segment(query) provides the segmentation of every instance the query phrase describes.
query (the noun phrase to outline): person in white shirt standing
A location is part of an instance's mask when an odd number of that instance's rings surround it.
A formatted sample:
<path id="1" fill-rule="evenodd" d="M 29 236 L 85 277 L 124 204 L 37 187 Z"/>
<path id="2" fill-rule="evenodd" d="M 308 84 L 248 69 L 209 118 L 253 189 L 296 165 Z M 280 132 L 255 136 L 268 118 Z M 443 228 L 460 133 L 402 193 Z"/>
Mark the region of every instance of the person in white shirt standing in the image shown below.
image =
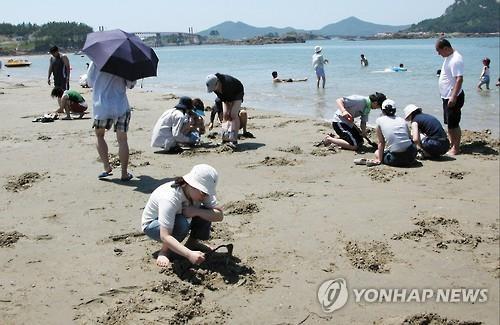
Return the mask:
<path id="1" fill-rule="evenodd" d="M 135 85 L 137 81 L 129 81 L 121 77 L 105 72 L 100 71 L 93 62 L 89 67 L 88 76 L 88 84 L 93 90 L 93 126 L 97 139 L 97 149 L 105 170 L 97 177 L 101 179 L 112 175 L 112 168 L 109 162 L 108 147 L 104 138 L 105 132 L 113 126 L 115 131 L 119 147 L 119 157 L 121 169 L 121 181 L 128 181 L 134 177 L 127 171 L 129 159 L 129 148 L 127 138 L 127 133 L 131 116 L 130 106 L 126 94 L 126 88 L 132 89 Z"/>
<path id="2" fill-rule="evenodd" d="M 315 46 L 315 52 L 312 57 L 312 64 L 317 76 L 317 88 L 319 88 L 320 81 L 322 80 L 322 88 L 325 88 L 326 78 L 324 68 L 324 64 L 328 63 L 328 60 L 323 57 L 322 51 L 322 47 L 320 46 Z"/>
<path id="3" fill-rule="evenodd" d="M 443 110 L 444 122 L 448 127 L 448 135 L 451 147 L 447 154 L 452 155 L 460 154 L 461 129 L 459 125 L 461 118 L 461 109 L 464 105 L 465 95 L 462 88 L 464 72 L 464 63 L 462 55 L 458 51 L 454 50 L 450 43 L 447 39 L 441 38 L 436 43 L 435 48 L 438 54 L 444 58 L 439 79 L 439 89 L 443 104 Z"/>

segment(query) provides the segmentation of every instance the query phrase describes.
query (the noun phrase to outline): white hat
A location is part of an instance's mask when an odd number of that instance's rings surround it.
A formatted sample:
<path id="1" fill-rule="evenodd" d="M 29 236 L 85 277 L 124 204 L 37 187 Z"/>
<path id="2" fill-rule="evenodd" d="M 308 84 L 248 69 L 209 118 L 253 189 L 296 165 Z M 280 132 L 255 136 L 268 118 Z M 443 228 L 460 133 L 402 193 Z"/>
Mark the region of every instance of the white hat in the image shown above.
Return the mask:
<path id="1" fill-rule="evenodd" d="M 322 51 L 322 47 L 320 46 L 315 46 L 315 53 L 318 53 Z"/>
<path id="2" fill-rule="evenodd" d="M 194 166 L 189 173 L 183 176 L 183 179 L 191 186 L 209 195 L 216 195 L 216 187 L 218 179 L 218 173 L 214 168 L 209 165 L 205 164 L 200 164 Z"/>
<path id="3" fill-rule="evenodd" d="M 207 76 L 206 81 L 207 92 L 209 93 L 214 91 L 215 90 L 218 79 L 216 75 L 212 74 L 211 74 Z"/>
<path id="4" fill-rule="evenodd" d="M 422 111 L 422 109 L 413 104 L 408 104 L 404 109 L 405 120 L 406 119 L 408 119 L 411 114 L 417 110 Z"/>
<path id="5" fill-rule="evenodd" d="M 394 100 L 390 99 L 385 99 L 387 100 L 384 100 L 381 106 L 381 108 L 385 113 L 385 114 L 390 116 L 395 114 L 396 110 L 396 104 Z"/>

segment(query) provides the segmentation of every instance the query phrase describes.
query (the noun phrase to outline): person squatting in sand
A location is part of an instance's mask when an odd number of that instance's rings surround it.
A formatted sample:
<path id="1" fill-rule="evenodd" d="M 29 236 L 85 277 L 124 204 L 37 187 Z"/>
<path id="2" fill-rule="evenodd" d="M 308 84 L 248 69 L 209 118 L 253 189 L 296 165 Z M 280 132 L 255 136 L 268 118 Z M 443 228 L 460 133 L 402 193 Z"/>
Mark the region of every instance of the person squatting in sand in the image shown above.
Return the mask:
<path id="1" fill-rule="evenodd" d="M 71 113 L 75 113 L 79 114 L 79 118 L 81 118 L 85 115 L 85 111 L 89 108 L 83 97 L 80 93 L 74 90 L 64 90 L 58 87 L 54 87 L 51 93 L 51 97 L 58 99 L 59 109 L 54 112 L 58 114 L 66 113 L 66 117 L 62 118 L 64 120 L 71 120 Z"/>
<path id="2" fill-rule="evenodd" d="M 239 112 L 243 101 L 244 93 L 244 88 L 242 83 L 237 79 L 229 75 L 217 73 L 215 74 L 207 75 L 206 82 L 207 92 L 214 92 L 223 104 L 223 121 L 222 123 L 223 139 L 228 138 L 227 144 L 234 149 L 236 148 L 238 141 L 238 131 L 240 128 Z"/>
<path id="3" fill-rule="evenodd" d="M 223 221 L 223 210 L 218 205 L 216 197 L 216 187 L 218 180 L 218 173 L 214 168 L 206 164 L 200 164 L 193 167 L 189 173 L 159 187 L 153 191 L 142 213 L 141 227 L 143 232 L 150 238 L 163 244 L 157 258 L 157 266 L 166 267 L 171 263 L 168 257 L 169 251 L 186 258 L 193 264 L 200 264 L 206 259 L 203 252 L 196 249 L 210 250 L 211 248 L 199 242 L 199 240 L 208 240 L 210 236 L 211 223 Z M 187 237 L 189 232 L 189 237 L 183 246 L 182 241 Z"/>
<path id="4" fill-rule="evenodd" d="M 180 145 L 193 145 L 199 141 L 201 135 L 193 133 L 189 121 L 190 118 L 188 113 L 193 110 L 193 102 L 191 98 L 187 96 L 182 96 L 174 107 L 165 111 L 159 118 L 153 128 L 151 142 L 151 147 L 160 148 L 164 150 L 171 151 Z"/>
<path id="5" fill-rule="evenodd" d="M 344 149 L 353 150 L 357 150 L 363 143 L 363 139 L 366 135 L 366 126 L 369 114 L 371 110 L 380 108 L 382 103 L 387 97 L 382 93 L 377 92 L 367 97 L 358 95 L 354 95 L 338 98 L 336 101 L 338 108 L 334 115 L 333 119 L 332 126 L 337 136 L 330 134 L 325 137 L 317 146 L 322 145 L 328 146 L 332 144 L 339 146 Z M 354 119 L 358 117 L 362 118 L 360 123 L 361 133 L 359 129 L 354 123 Z"/>
<path id="6" fill-rule="evenodd" d="M 445 154 L 449 150 L 450 144 L 446 132 L 437 118 L 429 114 L 423 113 L 421 108 L 413 104 L 405 106 L 404 112 L 405 120 L 411 123 L 411 132 L 412 140 L 416 145 L 419 151 L 417 159 L 436 158 Z"/>
<path id="7" fill-rule="evenodd" d="M 216 98 L 215 101 L 214 105 L 212 108 L 210 116 L 210 121 L 208 125 L 209 130 L 212 130 L 214 126 L 215 117 L 217 116 L 218 119 L 221 124 L 223 120 L 222 107 L 222 101 L 218 98 Z M 248 115 L 246 110 L 241 108 L 238 114 L 240 122 L 240 128 L 243 132 L 242 136 L 246 137 L 253 138 L 253 134 L 247 131 L 247 125 Z"/>

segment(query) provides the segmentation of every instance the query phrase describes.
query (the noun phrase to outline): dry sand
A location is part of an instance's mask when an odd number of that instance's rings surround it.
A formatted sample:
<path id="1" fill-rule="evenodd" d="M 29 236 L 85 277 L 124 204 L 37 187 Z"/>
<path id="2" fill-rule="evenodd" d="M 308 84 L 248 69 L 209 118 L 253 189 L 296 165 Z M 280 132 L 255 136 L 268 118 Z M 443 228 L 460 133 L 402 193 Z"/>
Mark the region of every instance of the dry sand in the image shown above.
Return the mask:
<path id="1" fill-rule="evenodd" d="M 56 102 L 49 97 L 49 87 L 39 82 L 16 84 L 4 81 L 0 83 L 1 132 L 0 209 L 0 324 L 151 324 L 155 323 L 310 324 L 423 324 L 427 321 L 433 324 L 499 324 L 499 140 L 490 138 L 487 132 L 465 132 L 462 156 L 440 161 L 424 161 L 414 168 L 402 168 L 353 166 L 352 159 L 372 155 L 367 147 L 365 154 L 316 148 L 312 145 L 331 129 L 326 122 L 250 110 L 249 130 L 256 138 L 240 140 L 240 149 L 234 153 L 216 145 L 218 139 L 210 140 L 201 148 L 175 155 L 157 154 L 149 146 L 151 129 L 159 115 L 177 102 L 174 95 L 132 90 L 129 95 L 133 113 L 129 135 L 131 171 L 136 177 L 128 183 L 120 183 L 118 169 L 110 181 L 98 181 L 97 176 L 101 171 L 90 119 L 32 124 L 32 119 L 55 108 Z M 214 225 L 212 244 L 234 244 L 233 257 L 221 253 L 199 267 L 192 268 L 183 260 L 175 261 L 172 269 L 159 270 L 152 256 L 160 246 L 139 233 L 141 212 L 151 192 L 172 177 L 185 174 L 196 163 L 212 164 L 221 174 L 217 197 L 225 206 L 225 220 Z M 348 288 L 488 288 L 488 301 L 483 303 L 356 303 L 352 295 L 343 308 L 330 315 L 322 312 L 316 292 L 323 281 L 341 277 L 347 280 Z M 112 133 L 107 136 L 110 152 L 116 156 L 117 146 Z M 90 103 L 90 90 L 80 89 Z"/>

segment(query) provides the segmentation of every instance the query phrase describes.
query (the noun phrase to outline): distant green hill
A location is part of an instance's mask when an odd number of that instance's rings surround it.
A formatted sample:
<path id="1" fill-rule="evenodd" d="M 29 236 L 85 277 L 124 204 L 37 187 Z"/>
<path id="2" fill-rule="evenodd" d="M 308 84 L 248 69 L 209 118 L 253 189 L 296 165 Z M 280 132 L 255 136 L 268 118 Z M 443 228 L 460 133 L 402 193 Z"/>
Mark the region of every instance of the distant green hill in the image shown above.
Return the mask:
<path id="1" fill-rule="evenodd" d="M 500 0 L 455 0 L 455 3 L 448 7 L 443 15 L 437 18 L 425 20 L 413 25 L 406 31 L 413 32 L 444 32 L 449 33 L 453 32 L 476 33 L 485 33 L 500 32 Z"/>
<path id="2" fill-rule="evenodd" d="M 409 25 L 396 26 L 375 24 L 361 20 L 355 17 L 350 17 L 336 23 L 330 24 L 326 26 L 319 30 L 311 31 L 315 34 L 329 36 L 370 36 L 374 35 L 378 33 L 394 33 L 408 28 Z"/>
<path id="3" fill-rule="evenodd" d="M 227 21 L 200 32 L 198 34 L 205 36 L 216 36 L 232 40 L 237 40 L 261 36 L 276 35 L 274 36 L 283 35 L 288 33 L 311 34 L 322 36 L 370 36 L 382 32 L 396 32 L 409 27 L 409 25 L 401 26 L 396 26 L 380 25 L 362 21 L 355 17 L 350 17 L 341 21 L 326 26 L 319 30 L 309 30 L 297 29 L 290 27 L 283 28 L 269 27 L 256 27 L 240 22 Z"/>
<path id="4" fill-rule="evenodd" d="M 250 38 L 258 36 L 271 35 L 278 35 L 285 34 L 289 32 L 301 32 L 291 27 L 282 28 L 270 27 L 256 27 L 246 24 L 242 22 L 237 22 L 227 21 L 200 32 L 197 34 L 204 36 L 212 36 L 216 35 L 225 39 L 236 40 Z"/>

